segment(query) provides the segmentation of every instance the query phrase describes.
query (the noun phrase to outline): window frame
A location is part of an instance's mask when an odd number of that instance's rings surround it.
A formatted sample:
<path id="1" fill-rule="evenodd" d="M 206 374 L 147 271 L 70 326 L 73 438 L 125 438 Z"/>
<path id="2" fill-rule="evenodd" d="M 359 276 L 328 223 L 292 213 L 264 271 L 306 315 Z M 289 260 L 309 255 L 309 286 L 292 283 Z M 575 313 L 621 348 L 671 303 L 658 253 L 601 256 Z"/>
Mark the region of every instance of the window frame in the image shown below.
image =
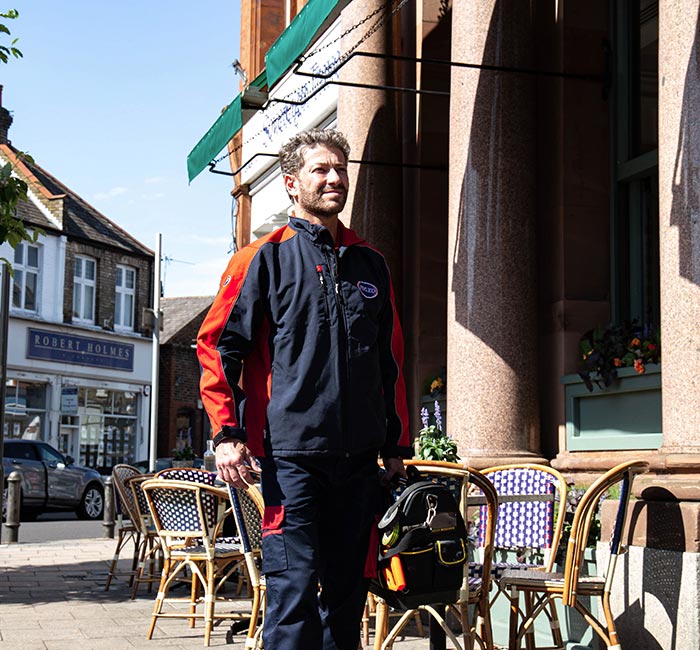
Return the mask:
<path id="1" fill-rule="evenodd" d="M 74 256 L 73 283 L 72 322 L 78 324 L 95 325 L 95 318 L 97 294 L 97 276 L 98 270 L 96 258 L 80 254 Z M 80 291 L 80 314 L 84 313 L 83 305 L 85 301 L 85 288 L 92 287 L 91 318 L 85 318 L 82 316 L 76 316 L 76 291 Z M 94 264 L 94 277 L 91 281 L 85 277 L 84 271 L 85 261 Z M 79 259 L 83 264 L 83 271 L 80 277 L 76 276 L 77 263 Z"/>
<path id="2" fill-rule="evenodd" d="M 115 282 L 115 299 L 114 322 L 114 329 L 122 331 L 134 331 L 135 324 L 136 296 L 137 268 L 123 264 L 116 265 Z M 130 323 L 123 323 L 124 313 L 124 301 L 130 297 L 131 299 L 131 304 Z M 125 282 L 126 278 L 129 273 L 133 274 L 133 285 L 130 290 Z M 123 283 L 119 285 L 118 280 L 120 270 L 122 274 Z M 118 319 L 119 310 L 122 317 Z"/>
<path id="3" fill-rule="evenodd" d="M 39 313 L 39 300 L 42 275 L 42 246 L 36 243 L 22 241 L 17 244 L 14 251 L 13 265 L 14 277 L 11 278 L 12 284 L 10 293 L 11 297 L 11 308 L 14 310 L 34 314 Z M 34 308 L 26 308 L 27 288 L 26 277 L 31 274 L 35 276 L 34 297 Z M 15 305 L 15 288 L 18 284 L 18 277 L 24 277 L 23 283 L 19 285 L 21 288 L 21 305 Z M 28 265 L 28 257 L 29 249 L 36 249 L 37 259 L 37 266 L 33 267 Z M 18 251 L 22 252 L 22 261 L 18 263 L 17 258 Z"/>
<path id="4" fill-rule="evenodd" d="M 658 221 L 659 217 L 658 192 L 658 148 L 638 153 L 633 149 L 638 134 L 639 116 L 633 108 L 633 98 L 641 90 L 635 62 L 639 45 L 631 27 L 639 20 L 638 0 L 626 0 L 612 5 L 612 20 L 615 36 L 615 90 L 611 107 L 611 124 L 614 136 L 611 140 L 611 267 L 611 320 L 616 323 L 635 319 L 655 327 L 659 326 L 660 308 Z"/>

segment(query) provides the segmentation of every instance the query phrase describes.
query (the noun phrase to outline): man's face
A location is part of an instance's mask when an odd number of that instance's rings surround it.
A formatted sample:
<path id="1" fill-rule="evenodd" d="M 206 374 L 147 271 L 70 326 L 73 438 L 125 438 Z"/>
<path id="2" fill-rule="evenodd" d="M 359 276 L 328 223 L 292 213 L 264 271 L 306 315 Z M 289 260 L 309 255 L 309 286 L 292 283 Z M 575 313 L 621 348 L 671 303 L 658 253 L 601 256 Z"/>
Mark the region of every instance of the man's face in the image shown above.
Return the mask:
<path id="1" fill-rule="evenodd" d="M 304 164 L 296 176 L 285 175 L 285 184 L 288 192 L 304 212 L 320 217 L 327 217 L 334 216 L 343 210 L 346 202 L 349 184 L 347 169 L 347 162 L 342 151 L 333 147 L 319 145 L 312 148 L 307 148 L 304 152 Z"/>

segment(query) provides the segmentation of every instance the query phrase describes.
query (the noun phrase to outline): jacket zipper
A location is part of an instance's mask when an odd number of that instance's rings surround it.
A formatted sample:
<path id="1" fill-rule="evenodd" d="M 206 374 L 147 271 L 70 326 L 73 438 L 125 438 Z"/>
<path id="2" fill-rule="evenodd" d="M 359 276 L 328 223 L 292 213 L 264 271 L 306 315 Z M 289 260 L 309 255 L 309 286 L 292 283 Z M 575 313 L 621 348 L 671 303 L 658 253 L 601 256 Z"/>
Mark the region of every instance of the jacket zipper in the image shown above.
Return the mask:
<path id="1" fill-rule="evenodd" d="M 348 331 L 345 306 L 339 283 L 339 267 L 340 261 L 336 250 L 333 248 L 333 276 L 335 288 L 336 303 L 339 316 L 338 320 L 340 329 L 339 336 L 340 359 L 344 366 L 341 370 L 341 374 L 344 380 L 344 388 L 349 387 L 349 366 L 347 336 Z M 343 450 L 345 457 L 349 457 L 347 435 L 348 428 L 347 423 L 347 408 L 345 394 L 341 387 L 341 402 L 342 434 Z"/>
<path id="2" fill-rule="evenodd" d="M 323 266 L 319 264 L 315 266 L 318 275 L 324 300 L 325 307 L 326 311 L 326 317 L 330 320 L 330 307 L 328 301 L 328 297 L 326 288 L 326 284 L 323 273 Z"/>

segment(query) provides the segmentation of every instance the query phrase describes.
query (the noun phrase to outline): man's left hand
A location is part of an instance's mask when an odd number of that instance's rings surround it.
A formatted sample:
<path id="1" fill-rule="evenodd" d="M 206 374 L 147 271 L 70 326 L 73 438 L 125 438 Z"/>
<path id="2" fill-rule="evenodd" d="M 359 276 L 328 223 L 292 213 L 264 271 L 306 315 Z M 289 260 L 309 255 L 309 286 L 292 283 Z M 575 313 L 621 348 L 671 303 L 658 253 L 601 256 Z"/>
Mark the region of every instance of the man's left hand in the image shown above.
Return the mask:
<path id="1" fill-rule="evenodd" d="M 384 458 L 383 461 L 384 467 L 386 472 L 382 481 L 384 485 L 389 485 L 397 475 L 404 478 L 407 478 L 406 470 L 402 458 Z"/>

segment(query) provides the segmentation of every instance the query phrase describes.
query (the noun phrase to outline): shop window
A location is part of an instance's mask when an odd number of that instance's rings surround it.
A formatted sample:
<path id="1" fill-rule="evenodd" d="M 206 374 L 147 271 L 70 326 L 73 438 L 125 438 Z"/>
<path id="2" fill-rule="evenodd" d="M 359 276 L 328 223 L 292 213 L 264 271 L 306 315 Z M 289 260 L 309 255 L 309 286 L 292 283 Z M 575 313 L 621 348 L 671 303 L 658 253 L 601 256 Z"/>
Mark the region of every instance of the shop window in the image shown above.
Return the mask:
<path id="1" fill-rule="evenodd" d="M 136 273 L 135 269 L 126 266 L 118 265 L 116 269 L 116 280 L 115 287 L 116 291 L 115 300 L 115 311 L 114 324 L 116 329 L 133 331 L 134 325 L 134 316 L 135 294 Z"/>
<path id="2" fill-rule="evenodd" d="M 137 444 L 138 403 L 139 393 L 132 391 L 122 391 L 105 388 L 96 388 L 80 387 L 78 397 L 78 411 L 80 416 L 79 463 L 108 473 L 115 464 L 124 463 L 132 464 L 140 459 L 136 458 Z"/>
<path id="3" fill-rule="evenodd" d="M 659 23 L 658 0 L 627 0 L 614 4 L 616 31 L 616 75 L 614 121 L 616 134 L 613 173 L 614 200 L 612 227 L 612 308 L 614 320 L 618 322 L 635 319 L 650 326 L 658 327 L 660 315 L 659 265 L 658 162 L 658 57 Z"/>
<path id="4" fill-rule="evenodd" d="M 92 258 L 81 256 L 76 256 L 74 264 L 73 305 L 73 321 L 77 323 L 88 324 L 94 324 L 95 320 L 96 267 L 96 261 Z"/>
<path id="5" fill-rule="evenodd" d="M 37 302 L 40 274 L 40 251 L 39 246 L 24 242 L 20 242 L 15 248 L 13 264 L 14 274 L 12 278 L 12 308 L 30 312 L 36 312 L 38 308 Z"/>
<path id="6" fill-rule="evenodd" d="M 5 388 L 5 408 L 4 435 L 7 439 L 12 438 L 19 438 L 39 440 L 47 440 L 48 435 L 46 415 L 47 387 L 46 383 L 36 383 L 16 380 L 11 378 L 7 380 Z"/>

